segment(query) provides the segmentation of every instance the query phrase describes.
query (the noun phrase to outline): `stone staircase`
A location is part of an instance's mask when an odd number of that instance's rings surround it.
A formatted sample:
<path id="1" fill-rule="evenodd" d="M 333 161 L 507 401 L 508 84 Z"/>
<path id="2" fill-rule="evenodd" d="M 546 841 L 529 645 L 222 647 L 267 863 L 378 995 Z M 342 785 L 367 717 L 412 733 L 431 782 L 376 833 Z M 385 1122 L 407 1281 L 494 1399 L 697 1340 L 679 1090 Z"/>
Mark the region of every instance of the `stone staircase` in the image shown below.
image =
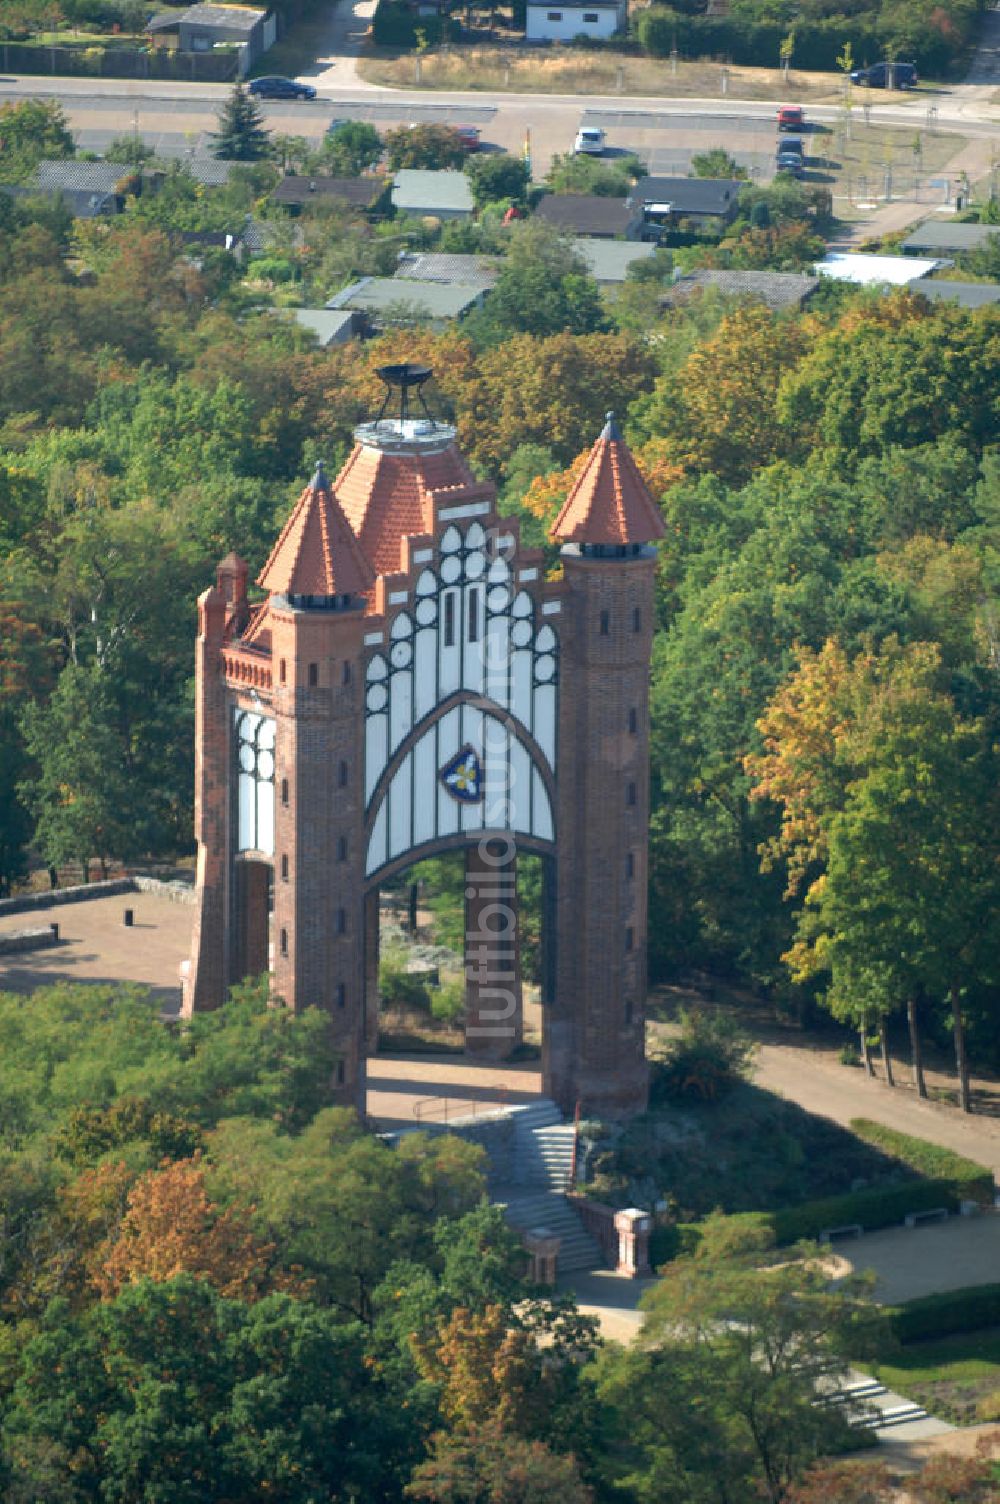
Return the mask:
<path id="1" fill-rule="evenodd" d="M 565 1123 L 556 1104 L 547 1098 L 527 1106 L 510 1108 L 514 1126 L 514 1148 L 511 1184 L 495 1187 L 494 1200 L 503 1205 L 507 1222 L 521 1232 L 544 1228 L 561 1239 L 558 1263 L 559 1274 L 602 1267 L 603 1261 L 597 1242 L 585 1231 L 578 1215 L 565 1198 L 572 1172 L 574 1127 Z"/>

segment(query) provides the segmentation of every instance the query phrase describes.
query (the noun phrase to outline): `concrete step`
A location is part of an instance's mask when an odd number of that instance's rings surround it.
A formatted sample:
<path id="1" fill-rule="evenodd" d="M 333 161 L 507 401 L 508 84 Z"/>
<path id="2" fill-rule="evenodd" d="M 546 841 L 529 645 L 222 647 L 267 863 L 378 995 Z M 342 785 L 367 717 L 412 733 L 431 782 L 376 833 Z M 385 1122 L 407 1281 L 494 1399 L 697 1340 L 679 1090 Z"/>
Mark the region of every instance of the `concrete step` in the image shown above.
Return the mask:
<path id="1" fill-rule="evenodd" d="M 543 1226 L 561 1239 L 558 1266 L 560 1273 L 602 1267 L 602 1259 L 599 1247 L 583 1227 L 578 1215 L 560 1193 L 550 1191 L 522 1196 L 518 1194 L 511 1195 L 504 1207 L 505 1216 L 510 1225 L 522 1232 Z"/>

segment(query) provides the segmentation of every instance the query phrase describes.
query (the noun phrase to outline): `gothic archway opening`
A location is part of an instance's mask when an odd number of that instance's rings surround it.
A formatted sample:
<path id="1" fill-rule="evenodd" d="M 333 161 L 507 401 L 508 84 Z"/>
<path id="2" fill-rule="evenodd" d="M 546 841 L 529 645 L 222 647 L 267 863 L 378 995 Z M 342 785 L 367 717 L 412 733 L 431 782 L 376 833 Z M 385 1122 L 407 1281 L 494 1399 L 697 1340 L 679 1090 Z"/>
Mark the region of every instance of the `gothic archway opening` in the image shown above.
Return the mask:
<path id="1" fill-rule="evenodd" d="M 545 917 L 551 890 L 552 858 L 519 847 L 508 834 L 494 832 L 415 862 L 370 887 L 366 899 L 366 1009 L 369 1053 L 420 1050 L 463 1052 L 469 1060 L 500 1061 L 539 1059 L 542 1041 L 542 1012 L 553 973 L 554 927 Z"/>

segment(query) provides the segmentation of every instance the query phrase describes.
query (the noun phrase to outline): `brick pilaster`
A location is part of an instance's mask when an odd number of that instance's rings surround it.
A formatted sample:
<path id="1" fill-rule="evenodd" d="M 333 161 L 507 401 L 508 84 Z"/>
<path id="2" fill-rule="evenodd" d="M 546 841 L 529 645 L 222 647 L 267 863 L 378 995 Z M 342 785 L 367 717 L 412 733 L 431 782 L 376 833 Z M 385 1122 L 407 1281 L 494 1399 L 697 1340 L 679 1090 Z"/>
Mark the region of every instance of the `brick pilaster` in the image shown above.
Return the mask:
<path id="1" fill-rule="evenodd" d="M 229 733 L 226 690 L 220 657 L 228 603 L 223 593 L 214 586 L 199 597 L 199 632 L 196 645 L 195 730 L 195 833 L 197 841 L 196 908 L 192 938 L 192 953 L 182 985 L 182 1016 L 213 1009 L 224 1003 L 229 980 L 227 958 L 228 807 L 229 803 Z"/>
<path id="2" fill-rule="evenodd" d="M 565 587 L 562 627 L 558 849 L 555 907 L 557 942 L 555 995 L 549 1013 L 544 1064 L 546 1088 L 568 1113 L 579 1099 L 585 1112 L 615 1117 L 643 1109 L 647 1096 L 644 1030 L 649 773 L 648 686 L 652 628 L 654 561 L 651 553 L 629 558 L 584 558 L 569 548 L 563 552 Z"/>
<path id="3" fill-rule="evenodd" d="M 513 839 L 507 836 L 484 837 L 465 850 L 465 1046 L 468 1053 L 482 1059 L 507 1059 L 523 1040 L 523 1020 L 518 901 L 516 887 L 516 854 Z"/>
<path id="4" fill-rule="evenodd" d="M 296 1011 L 316 1005 L 329 1015 L 332 1040 L 340 1058 L 333 1085 L 334 1098 L 365 1112 L 365 1028 L 363 787 L 362 612 L 297 609 L 272 600 L 272 666 L 276 720 L 274 971 L 274 992 Z"/>

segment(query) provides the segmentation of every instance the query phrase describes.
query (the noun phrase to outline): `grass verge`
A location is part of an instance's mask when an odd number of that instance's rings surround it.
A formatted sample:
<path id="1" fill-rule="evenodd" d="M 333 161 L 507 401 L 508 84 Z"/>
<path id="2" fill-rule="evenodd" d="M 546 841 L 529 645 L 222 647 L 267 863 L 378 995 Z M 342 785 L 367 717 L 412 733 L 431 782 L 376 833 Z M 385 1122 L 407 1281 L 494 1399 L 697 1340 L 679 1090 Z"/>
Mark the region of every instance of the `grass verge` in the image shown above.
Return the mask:
<path id="1" fill-rule="evenodd" d="M 972 1333 L 906 1345 L 888 1361 L 878 1364 L 875 1370 L 881 1382 L 921 1404 L 933 1415 L 957 1425 L 975 1424 L 1000 1418 L 1000 1327 Z"/>

